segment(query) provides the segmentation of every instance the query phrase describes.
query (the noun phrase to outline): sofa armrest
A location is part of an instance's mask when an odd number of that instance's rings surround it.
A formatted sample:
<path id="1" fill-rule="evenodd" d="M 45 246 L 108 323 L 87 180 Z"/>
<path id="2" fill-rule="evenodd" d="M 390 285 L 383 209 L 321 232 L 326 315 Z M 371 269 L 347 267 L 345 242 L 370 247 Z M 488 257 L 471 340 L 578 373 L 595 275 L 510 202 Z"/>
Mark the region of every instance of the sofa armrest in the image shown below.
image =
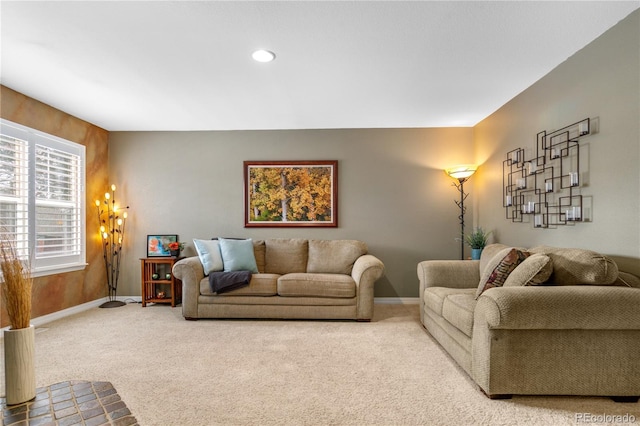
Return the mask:
<path id="1" fill-rule="evenodd" d="M 359 257 L 354 264 L 351 275 L 356 284 L 357 308 L 357 313 L 356 318 L 359 320 L 369 320 L 373 317 L 374 295 L 374 283 L 384 274 L 384 265 L 377 257 L 368 254 Z"/>
<path id="2" fill-rule="evenodd" d="M 421 296 L 425 288 L 430 287 L 471 288 L 477 287 L 480 281 L 479 260 L 429 260 L 418 263 L 417 272 L 421 287 Z"/>
<path id="3" fill-rule="evenodd" d="M 577 285 L 573 286 L 535 286 L 499 288 L 493 288 L 486 291 L 479 297 L 474 314 L 474 330 L 480 321 L 484 321 L 490 329 L 582 329 L 605 330 L 640 330 L 640 289 L 627 287 Z"/>
<path id="4" fill-rule="evenodd" d="M 205 276 L 202 264 L 198 256 L 193 256 L 181 260 L 175 263 L 172 269 L 174 276 L 182 281 L 182 313 L 185 318 L 198 318 L 198 300 L 200 289 L 200 282 Z"/>

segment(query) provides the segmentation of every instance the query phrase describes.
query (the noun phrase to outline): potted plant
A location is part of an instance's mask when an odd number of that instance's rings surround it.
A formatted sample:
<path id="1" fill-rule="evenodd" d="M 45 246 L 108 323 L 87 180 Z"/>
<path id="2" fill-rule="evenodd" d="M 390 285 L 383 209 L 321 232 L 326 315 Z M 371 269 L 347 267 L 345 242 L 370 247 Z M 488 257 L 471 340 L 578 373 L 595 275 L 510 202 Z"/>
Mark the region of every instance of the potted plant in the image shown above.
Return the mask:
<path id="1" fill-rule="evenodd" d="M 10 323 L 10 328 L 4 331 L 5 385 L 7 406 L 18 404 L 34 399 L 36 394 L 35 381 L 35 354 L 34 350 L 35 336 L 34 326 L 30 324 L 31 314 L 32 288 L 33 282 L 28 259 L 19 255 L 14 243 L 4 238 L 0 241 L 0 269 L 2 273 L 1 291 L 3 303 L 6 307 Z"/>
<path id="2" fill-rule="evenodd" d="M 472 250 L 472 259 L 476 260 L 480 259 L 480 256 L 483 249 L 487 244 L 489 235 L 490 235 L 492 231 L 486 232 L 480 227 L 478 227 L 471 233 L 464 236 L 464 240 L 466 244 L 470 246 Z"/>
<path id="3" fill-rule="evenodd" d="M 185 243 L 176 241 L 168 244 L 163 245 L 164 250 L 170 252 L 171 256 L 179 256 L 181 251 L 184 249 L 184 244 Z"/>

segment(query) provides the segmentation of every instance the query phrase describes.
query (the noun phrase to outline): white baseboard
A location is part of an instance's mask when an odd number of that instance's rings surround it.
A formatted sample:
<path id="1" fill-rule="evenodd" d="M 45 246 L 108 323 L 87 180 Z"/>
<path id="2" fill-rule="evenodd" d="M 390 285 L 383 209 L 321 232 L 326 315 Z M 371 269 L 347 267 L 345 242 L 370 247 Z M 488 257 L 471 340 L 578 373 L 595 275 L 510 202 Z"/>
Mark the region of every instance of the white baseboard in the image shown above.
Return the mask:
<path id="1" fill-rule="evenodd" d="M 419 304 L 419 297 L 411 298 L 390 297 L 388 298 L 374 298 L 374 303 L 381 304 Z"/>
<path id="2" fill-rule="evenodd" d="M 66 309 L 49 314 L 34 318 L 33 317 L 30 323 L 36 327 L 39 327 L 43 325 L 54 321 L 60 319 L 97 307 L 109 299 L 105 297 L 93 301 L 87 302 L 83 304 L 74 306 Z M 137 303 L 141 301 L 141 296 L 131 296 L 127 297 L 117 297 L 117 299 L 126 303 L 131 302 Z M 0 329 L 0 331 L 8 330 L 9 326 Z M 1 334 L 0 338 L 2 338 Z"/>
<path id="3" fill-rule="evenodd" d="M 31 319 L 31 324 L 38 327 L 51 322 L 100 306 L 103 303 L 108 300 L 106 297 L 69 308 L 46 315 L 45 315 Z M 374 303 L 381 304 L 405 304 L 410 305 L 419 303 L 419 298 L 409 298 L 391 297 L 383 298 L 374 298 Z M 141 296 L 121 296 L 116 299 L 128 303 L 141 303 Z M 8 330 L 10 327 L 5 327 L 0 330 Z"/>

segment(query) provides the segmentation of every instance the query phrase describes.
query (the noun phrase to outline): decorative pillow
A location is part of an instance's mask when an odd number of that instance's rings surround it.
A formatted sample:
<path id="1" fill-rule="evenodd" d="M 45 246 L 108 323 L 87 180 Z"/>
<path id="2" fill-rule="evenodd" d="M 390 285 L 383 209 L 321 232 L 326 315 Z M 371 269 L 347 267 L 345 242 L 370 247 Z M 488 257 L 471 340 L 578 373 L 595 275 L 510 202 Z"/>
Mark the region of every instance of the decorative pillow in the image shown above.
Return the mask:
<path id="1" fill-rule="evenodd" d="M 514 248 L 507 248 L 498 252 L 489 262 L 481 278 L 476 294 L 476 299 L 485 291 L 491 288 L 502 286 L 511 272 L 531 254 Z"/>
<path id="2" fill-rule="evenodd" d="M 240 240 L 220 238 L 219 240 L 221 253 L 225 272 L 246 270 L 254 273 L 258 273 L 258 270 L 254 253 L 253 243 L 251 239 Z"/>
<path id="3" fill-rule="evenodd" d="M 542 253 L 547 255 L 553 260 L 553 271 L 550 281 L 557 285 L 614 285 L 618 277 L 618 268 L 616 263 L 608 257 L 594 251 L 585 249 L 569 248 L 559 248 L 547 246 L 540 246 L 529 249 L 530 253 Z"/>
<path id="4" fill-rule="evenodd" d="M 481 255 L 479 268 L 481 275 L 487 270 L 487 266 L 492 259 L 500 252 L 506 249 L 514 248 L 513 246 L 509 246 L 499 243 L 493 243 L 486 246 L 482 251 Z"/>
<path id="5" fill-rule="evenodd" d="M 553 270 L 553 264 L 551 258 L 543 254 L 533 254 L 528 257 L 511 272 L 504 283 L 504 287 L 516 286 L 537 285 L 542 284 L 548 280 Z"/>
<path id="6" fill-rule="evenodd" d="M 223 261 L 218 241 L 212 240 L 204 240 L 194 239 L 193 242 L 201 262 L 203 266 L 205 275 L 208 275 L 213 272 L 223 271 Z"/>

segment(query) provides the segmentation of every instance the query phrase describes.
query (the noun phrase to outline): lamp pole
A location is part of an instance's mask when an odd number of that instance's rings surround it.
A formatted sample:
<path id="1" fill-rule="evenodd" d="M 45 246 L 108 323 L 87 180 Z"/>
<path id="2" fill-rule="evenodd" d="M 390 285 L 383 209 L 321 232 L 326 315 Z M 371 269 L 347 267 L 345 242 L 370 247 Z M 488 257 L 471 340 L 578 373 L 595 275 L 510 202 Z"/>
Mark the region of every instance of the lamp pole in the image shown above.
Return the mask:
<path id="1" fill-rule="evenodd" d="M 464 206 L 464 202 L 468 195 L 468 194 L 464 192 L 464 183 L 468 178 L 458 178 L 458 184 L 454 180 L 453 185 L 456 187 L 460 194 L 460 200 L 455 202 L 460 209 L 460 213 L 458 217 L 460 224 L 461 228 L 460 235 L 460 256 L 461 260 L 464 260 L 464 230 L 465 226 L 464 221 L 464 216 L 466 212 L 466 207 Z"/>
<path id="2" fill-rule="evenodd" d="M 476 165 L 469 164 L 465 165 L 461 165 L 445 169 L 446 174 L 455 179 L 453 184 L 460 193 L 460 201 L 453 200 L 460 209 L 459 219 L 461 228 L 460 235 L 460 249 L 461 253 L 460 256 L 461 260 L 464 260 L 464 246 L 465 242 L 464 227 L 464 217 L 466 209 L 464 202 L 468 195 L 464 191 L 464 184 L 470 176 L 474 174 L 477 169 Z"/>

